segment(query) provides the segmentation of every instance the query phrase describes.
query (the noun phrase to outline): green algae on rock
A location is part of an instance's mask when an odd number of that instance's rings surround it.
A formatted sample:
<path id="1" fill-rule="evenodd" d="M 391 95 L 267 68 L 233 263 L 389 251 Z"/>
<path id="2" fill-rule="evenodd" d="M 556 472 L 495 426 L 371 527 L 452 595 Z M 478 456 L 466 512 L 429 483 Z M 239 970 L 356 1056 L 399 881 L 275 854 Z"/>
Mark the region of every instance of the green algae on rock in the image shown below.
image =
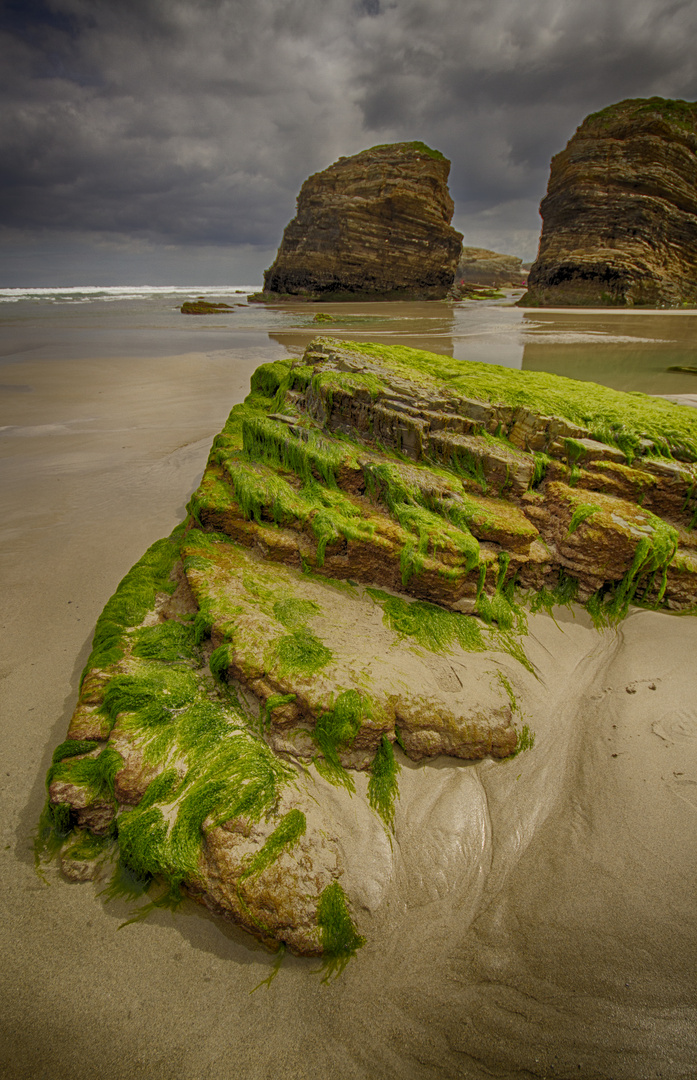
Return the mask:
<path id="1" fill-rule="evenodd" d="M 118 873 L 165 888 L 154 904 L 176 904 L 185 893 L 272 946 L 324 957 L 325 974 L 337 973 L 363 942 L 364 899 L 359 845 L 375 852 L 389 878 L 392 836 L 400 840 L 399 768 L 440 756 L 455 761 L 508 760 L 535 747 L 534 719 L 520 707 L 536 669 L 526 653 L 527 613 L 581 600 L 601 628 L 622 618 L 632 603 L 689 612 L 697 602 L 697 414 L 664 401 L 546 375 L 463 362 L 410 349 L 314 339 L 301 358 L 262 365 L 253 376 L 250 395 L 216 436 L 202 482 L 189 503 L 187 522 L 150 548 L 124 579 L 100 617 L 67 738 L 57 749 L 47 778 L 48 800 L 39 831 L 39 855 L 60 849 L 65 874 L 86 881 L 114 850 Z"/>
<path id="2" fill-rule="evenodd" d="M 201 298 L 197 300 L 184 302 L 180 309 L 181 313 L 191 315 L 201 315 L 218 314 L 227 311 L 233 310 L 234 306 L 223 302 L 211 302 Z"/>

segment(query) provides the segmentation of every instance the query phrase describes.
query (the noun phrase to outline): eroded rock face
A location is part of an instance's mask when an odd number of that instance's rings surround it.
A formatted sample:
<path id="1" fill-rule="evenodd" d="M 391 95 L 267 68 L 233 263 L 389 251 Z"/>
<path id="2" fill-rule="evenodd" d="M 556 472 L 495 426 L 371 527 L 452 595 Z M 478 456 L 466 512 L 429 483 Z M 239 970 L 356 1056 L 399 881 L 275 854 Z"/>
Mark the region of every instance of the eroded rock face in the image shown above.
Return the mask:
<path id="1" fill-rule="evenodd" d="M 215 439 L 206 471 L 184 524 L 149 550 L 123 581 L 101 615 L 67 740 L 56 750 L 48 779 L 48 817 L 57 831 L 69 834 L 60 857 L 70 880 L 88 880 L 112 846 L 130 873 L 165 884 L 173 900 L 184 892 L 268 943 L 344 962 L 361 943 L 362 920 L 381 906 L 396 880 L 395 853 L 408 844 L 396 827 L 400 769 L 439 757 L 441 772 L 465 761 L 518 769 L 509 759 L 530 746 L 537 716 L 559 712 L 531 653 L 527 612 L 578 599 L 602 626 L 622 617 L 632 600 L 683 611 L 697 602 L 697 413 L 666 402 L 551 376 L 453 360 L 413 350 L 316 338 L 301 358 L 264 365 L 253 375 L 252 392 Z M 472 794 L 477 837 L 487 827 L 473 770 L 453 785 Z"/>
<path id="2" fill-rule="evenodd" d="M 190 583 L 211 620 L 211 640 L 221 648 L 220 663 L 225 665 L 226 678 L 251 690 L 266 711 L 266 739 L 275 751 L 311 761 L 318 753 L 317 729 L 332 702 L 362 703 L 362 713 L 351 741 L 336 747 L 337 758 L 345 768 L 370 769 L 384 737 L 400 743 L 412 761 L 443 754 L 472 761 L 490 755 L 501 759 L 514 752 L 517 739 L 510 702 L 501 684 L 491 677 L 492 655 L 498 647 L 495 639 L 480 642 L 481 651 L 472 654 L 455 640 L 443 665 L 428 652 L 420 655 L 400 647 L 400 636 L 384 617 L 385 605 L 390 611 L 388 594 L 355 584 L 339 589 L 290 567 L 267 564 L 257 551 L 193 532 L 182 550 Z M 300 650 L 306 645 L 308 658 L 293 665 L 284 651 Z"/>
<path id="3" fill-rule="evenodd" d="M 450 164 L 444 156 L 420 143 L 400 143 L 375 147 L 348 158 L 341 158 L 327 169 L 307 178 L 298 196 L 296 217 L 287 226 L 274 264 L 265 272 L 263 297 L 275 294 L 342 299 L 373 297 L 390 299 L 443 298 L 452 284 L 463 237 L 450 226 L 454 208 L 447 185 Z"/>
<path id="4" fill-rule="evenodd" d="M 564 149 L 552 159 L 548 190 L 540 208 L 543 224 L 539 253 L 528 277 L 528 292 L 520 303 L 547 306 L 582 305 L 644 305 L 669 307 L 697 305 L 697 103 L 650 98 L 622 101 L 586 118 Z"/>
<path id="5" fill-rule="evenodd" d="M 520 285 L 523 275 L 521 258 L 492 251 L 488 249 L 464 246 L 462 250 L 455 277 L 455 285 L 462 283 L 496 287 L 514 287 Z"/>

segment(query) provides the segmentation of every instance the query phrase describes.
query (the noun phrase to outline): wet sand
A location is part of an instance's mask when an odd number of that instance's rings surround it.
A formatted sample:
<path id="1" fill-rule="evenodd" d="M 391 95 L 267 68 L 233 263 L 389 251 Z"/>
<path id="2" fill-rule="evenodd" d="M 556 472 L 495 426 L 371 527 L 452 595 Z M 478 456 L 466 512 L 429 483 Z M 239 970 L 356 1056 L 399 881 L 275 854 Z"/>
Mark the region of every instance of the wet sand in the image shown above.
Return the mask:
<path id="1" fill-rule="evenodd" d="M 44 800 L 43 780 L 53 748 L 64 737 L 96 618 L 117 583 L 147 546 L 182 520 L 184 502 L 197 483 L 212 440 L 258 363 L 282 354 L 272 345 L 237 352 L 99 361 L 26 362 L 3 373 L 5 391 L 0 452 L 3 456 L 2 697 L 2 938 L 0 1075 L 15 1080 L 277 1080 L 485 1077 L 692 1078 L 697 1058 L 695 875 L 697 871 L 697 698 L 695 691 L 696 619 L 636 611 L 616 633 L 596 634 L 582 613 L 533 618 L 528 648 L 540 678 L 528 680 L 524 709 L 537 738 L 534 750 L 507 764 L 403 763 L 393 875 L 376 910 L 360 913 L 368 942 L 338 981 L 322 986 L 314 963 L 287 956 L 272 985 L 249 992 L 272 971 L 273 958 L 246 935 L 210 918 L 193 905 L 118 929 L 129 908 L 97 899 L 92 885 L 69 885 L 51 868 L 45 884 L 34 873 L 30 836 Z"/>

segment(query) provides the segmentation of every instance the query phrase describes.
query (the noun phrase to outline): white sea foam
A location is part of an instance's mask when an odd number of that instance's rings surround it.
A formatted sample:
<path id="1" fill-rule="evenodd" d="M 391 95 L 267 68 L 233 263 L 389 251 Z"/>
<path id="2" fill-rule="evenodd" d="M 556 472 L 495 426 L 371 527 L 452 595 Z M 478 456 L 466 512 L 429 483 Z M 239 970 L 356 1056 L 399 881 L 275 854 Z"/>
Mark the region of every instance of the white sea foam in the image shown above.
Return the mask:
<path id="1" fill-rule="evenodd" d="M 71 304 L 96 302 L 146 300 L 154 297 L 183 296 L 195 297 L 200 296 L 245 296 L 260 289 L 260 285 L 203 286 L 199 285 L 183 286 L 88 286 L 17 288 L 8 288 L 0 289 L 0 302 L 41 301 L 57 304 Z"/>
<path id="2" fill-rule="evenodd" d="M 604 330 L 579 332 L 558 330 L 542 331 L 537 327 L 533 332 L 525 332 L 524 337 L 525 344 L 562 346 L 608 344 L 613 346 L 619 344 L 650 344 L 655 345 L 672 339 L 662 338 L 612 334 Z"/>

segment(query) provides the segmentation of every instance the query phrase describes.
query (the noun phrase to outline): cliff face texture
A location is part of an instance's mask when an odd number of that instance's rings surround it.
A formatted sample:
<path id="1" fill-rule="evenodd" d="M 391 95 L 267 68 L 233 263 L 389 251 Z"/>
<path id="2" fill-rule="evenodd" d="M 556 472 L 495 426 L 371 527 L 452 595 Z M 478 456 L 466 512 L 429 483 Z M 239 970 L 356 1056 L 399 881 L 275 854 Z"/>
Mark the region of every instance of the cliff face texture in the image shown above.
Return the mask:
<path id="1" fill-rule="evenodd" d="M 588 117 L 562 152 L 553 158 L 547 194 L 539 208 L 544 221 L 539 253 L 528 278 L 528 292 L 522 303 L 546 306 L 582 305 L 651 306 L 669 307 L 697 305 L 697 103 L 650 98 L 622 101 Z"/>
<path id="2" fill-rule="evenodd" d="M 521 258 L 474 247 L 463 247 L 456 273 L 456 285 L 462 282 L 494 287 L 519 286 L 523 277 Z"/>
<path id="3" fill-rule="evenodd" d="M 452 284 L 463 237 L 450 226 L 454 207 L 447 186 L 450 164 L 444 156 L 420 143 L 401 143 L 375 147 L 349 158 L 341 158 L 326 170 L 311 176 L 303 184 L 297 202 L 297 216 L 287 225 L 275 262 L 264 274 L 264 293 L 303 295 L 328 299 L 348 299 L 372 296 L 385 299 L 442 298 Z"/>
<path id="4" fill-rule="evenodd" d="M 528 616 L 577 599 L 601 628 L 624 617 L 631 603 L 689 611 L 697 602 L 697 410 L 553 376 L 456 361 L 411 349 L 317 339 L 300 359 L 263 364 L 252 377 L 252 392 L 216 437 L 201 485 L 189 504 L 187 521 L 149 550 L 125 578 L 101 615 L 66 740 L 54 752 L 40 834 L 48 851 L 60 848 L 63 871 L 75 881 L 95 876 L 100 862 L 116 862 L 115 880 L 160 885 L 153 902 L 177 904 L 185 893 L 269 943 L 342 965 L 362 943 L 368 917 L 404 879 L 399 860 L 422 841 L 396 804 L 415 779 L 401 754 L 415 762 L 441 757 L 444 770 L 464 760 L 496 759 L 499 778 L 521 773 L 514 755 L 535 749 L 534 731 L 551 715 L 557 732 L 556 679 L 538 680 Z M 418 782 L 437 785 L 441 767 Z"/>

